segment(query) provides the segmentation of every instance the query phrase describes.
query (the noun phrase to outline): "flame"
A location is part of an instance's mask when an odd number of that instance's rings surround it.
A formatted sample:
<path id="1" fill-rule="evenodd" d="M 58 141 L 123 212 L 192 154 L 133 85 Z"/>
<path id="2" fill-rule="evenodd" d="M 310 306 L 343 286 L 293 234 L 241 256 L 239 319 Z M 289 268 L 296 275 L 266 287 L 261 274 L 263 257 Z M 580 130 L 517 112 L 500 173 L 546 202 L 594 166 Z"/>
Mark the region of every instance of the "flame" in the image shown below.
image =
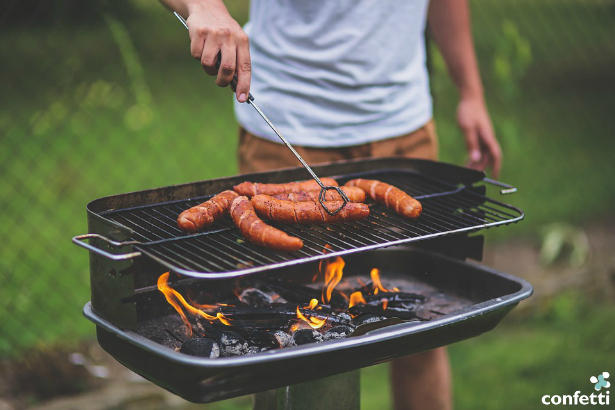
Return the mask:
<path id="1" fill-rule="evenodd" d="M 382 304 L 382 309 L 383 311 L 387 309 L 388 303 L 388 299 L 383 299 L 381 300 Z"/>
<path id="2" fill-rule="evenodd" d="M 380 278 L 379 271 L 377 268 L 373 268 L 375 269 L 372 269 L 370 274 L 374 288 L 374 294 L 378 294 L 379 291 L 386 292 L 390 292 L 391 290 L 386 289 L 382 284 Z M 393 291 L 398 292 L 399 292 L 399 289 L 393 287 Z"/>
<path id="3" fill-rule="evenodd" d="M 359 291 L 358 291 L 351 294 L 349 304 L 349 308 L 359 304 L 360 303 L 365 304 L 366 302 L 361 292 Z"/>
<path id="4" fill-rule="evenodd" d="M 159 277 L 157 283 L 158 288 L 164 295 L 166 299 L 176 310 L 180 315 L 186 326 L 189 336 L 192 336 L 192 327 L 181 307 L 183 306 L 191 314 L 200 316 L 209 321 L 220 320 L 220 322 L 230 326 L 230 320 L 219 313 L 215 316 L 210 315 L 188 303 L 182 295 L 168 285 L 168 278 L 171 272 L 166 272 Z"/>
<path id="5" fill-rule="evenodd" d="M 330 302 L 333 290 L 337 284 L 341 281 L 343 274 L 343 270 L 345 263 L 343 259 L 338 256 L 335 261 L 329 263 L 327 267 L 325 273 L 325 285 L 322 291 L 322 300 L 324 304 L 328 304 Z"/>
<path id="6" fill-rule="evenodd" d="M 304 321 L 311 327 L 314 329 L 317 329 L 321 327 L 326 323 L 326 319 L 322 319 L 312 316 L 308 319 L 302 314 L 298 305 L 296 311 L 298 317 Z M 318 299 L 312 299 L 309 304 L 307 308 L 313 310 L 318 304 Z"/>

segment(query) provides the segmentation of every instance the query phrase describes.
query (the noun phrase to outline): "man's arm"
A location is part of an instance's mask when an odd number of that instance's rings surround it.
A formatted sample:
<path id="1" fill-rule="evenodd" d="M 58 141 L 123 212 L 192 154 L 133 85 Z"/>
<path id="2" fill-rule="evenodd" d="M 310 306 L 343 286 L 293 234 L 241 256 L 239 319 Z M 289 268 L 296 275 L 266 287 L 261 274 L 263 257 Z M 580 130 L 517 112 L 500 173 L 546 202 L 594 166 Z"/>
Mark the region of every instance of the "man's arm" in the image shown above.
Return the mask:
<path id="1" fill-rule="evenodd" d="M 483 89 L 475 54 L 471 30 L 469 7 L 467 0 L 431 0 L 428 18 L 430 27 L 435 40 L 446 63 L 450 74 L 459 91 L 460 99 L 457 114 L 457 121 L 465 136 L 469 157 L 469 167 L 483 170 L 490 167 L 495 178 L 499 175 L 502 157 L 501 149 L 494 133 L 483 95 Z"/>
<path id="2" fill-rule="evenodd" d="M 204 69 L 209 75 L 217 76 L 216 82 L 220 87 L 228 86 L 236 71 L 238 78 L 236 95 L 239 102 L 245 102 L 250 89 L 251 71 L 251 64 L 248 38 L 240 26 L 230 15 L 222 0 L 160 0 L 165 6 L 186 18 L 191 40 L 191 53 L 193 57 L 200 60 Z M 221 56 L 220 63 L 220 71 L 215 67 L 219 52 Z"/>

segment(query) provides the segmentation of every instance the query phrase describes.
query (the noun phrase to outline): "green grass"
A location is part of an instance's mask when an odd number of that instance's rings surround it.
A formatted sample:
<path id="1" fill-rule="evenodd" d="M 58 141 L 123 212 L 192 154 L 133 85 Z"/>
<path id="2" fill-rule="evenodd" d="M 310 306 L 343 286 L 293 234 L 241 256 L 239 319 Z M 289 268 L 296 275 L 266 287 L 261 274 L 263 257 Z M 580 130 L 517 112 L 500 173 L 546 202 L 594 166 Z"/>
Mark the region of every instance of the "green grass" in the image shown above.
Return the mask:
<path id="1" fill-rule="evenodd" d="M 30 345 L 93 335 L 93 326 L 79 316 L 82 305 L 89 300 L 88 255 L 69 241 L 72 236 L 87 232 L 85 206 L 92 199 L 114 194 L 236 174 L 235 160 L 236 130 L 230 90 L 218 88 L 189 55 L 188 35 L 174 17 L 157 5 L 141 2 L 140 14 L 112 36 L 111 25 L 59 22 L 46 26 L 1 27 L 0 63 L 0 196 L 4 211 L 0 215 L 2 287 L 0 293 L 4 308 L 0 313 L 0 356 L 11 355 Z M 534 235 L 541 225 L 558 220 L 580 224 L 610 213 L 615 195 L 613 130 L 615 125 L 613 88 L 615 84 L 612 5 L 602 2 L 481 0 L 472 2 L 478 54 L 494 123 L 506 155 L 501 179 L 519 187 L 519 194 L 503 198 L 528 212 L 525 222 L 488 234 L 497 241 L 513 235 Z M 465 155 L 463 141 L 453 119 L 457 95 L 436 56 L 434 79 L 437 119 L 444 161 L 463 164 Z M 231 8 L 240 21 L 246 21 L 245 1 L 234 1 Z M 530 45 L 531 59 L 522 65 L 521 50 L 526 43 Z M 506 31 L 508 20 L 516 29 Z M 509 70 L 510 76 L 501 76 L 501 70 Z"/>

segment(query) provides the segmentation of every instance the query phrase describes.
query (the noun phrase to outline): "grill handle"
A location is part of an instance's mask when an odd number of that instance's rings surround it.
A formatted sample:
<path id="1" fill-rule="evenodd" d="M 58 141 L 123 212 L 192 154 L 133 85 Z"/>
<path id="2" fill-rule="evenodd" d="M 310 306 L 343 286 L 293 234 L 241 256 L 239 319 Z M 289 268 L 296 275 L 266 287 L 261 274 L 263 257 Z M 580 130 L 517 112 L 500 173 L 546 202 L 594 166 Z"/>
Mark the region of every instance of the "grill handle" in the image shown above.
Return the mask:
<path id="1" fill-rule="evenodd" d="M 142 255 L 142 252 L 133 252 L 122 254 L 113 254 L 89 244 L 83 241 L 87 239 L 100 239 L 112 246 L 115 247 L 137 244 L 139 243 L 134 241 L 122 242 L 114 241 L 98 234 L 86 234 L 84 235 L 79 235 L 72 238 L 72 242 L 79 246 L 87 249 L 112 260 L 116 261 L 133 259 L 134 258 Z"/>
<path id="2" fill-rule="evenodd" d="M 517 192 L 517 188 L 513 186 L 488 178 L 484 178 L 483 181 L 490 184 L 503 188 L 500 192 L 501 195 L 512 194 L 510 193 L 515 193 Z"/>

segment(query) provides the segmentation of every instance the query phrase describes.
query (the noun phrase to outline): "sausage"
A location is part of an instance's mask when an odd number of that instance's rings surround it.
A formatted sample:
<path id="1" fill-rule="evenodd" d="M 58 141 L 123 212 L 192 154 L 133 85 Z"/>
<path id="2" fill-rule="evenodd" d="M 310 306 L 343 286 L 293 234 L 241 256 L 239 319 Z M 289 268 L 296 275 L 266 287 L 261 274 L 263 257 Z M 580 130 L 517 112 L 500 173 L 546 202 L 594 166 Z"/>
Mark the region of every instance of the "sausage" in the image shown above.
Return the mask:
<path id="1" fill-rule="evenodd" d="M 245 239 L 252 243 L 271 249 L 291 252 L 299 250 L 303 245 L 303 241 L 299 238 L 291 236 L 282 231 L 267 224 L 258 217 L 250 200 L 245 196 L 239 196 L 232 201 L 230 212 L 231 217 Z"/>
<path id="2" fill-rule="evenodd" d="M 399 214 L 407 218 L 417 218 L 422 212 L 422 204 L 401 190 L 389 184 L 375 180 L 359 179 L 354 179 L 347 182 L 344 186 L 357 187 L 363 189 L 368 196 L 377 202 L 385 205 Z"/>
<path id="3" fill-rule="evenodd" d="M 266 195 L 257 195 L 252 198 L 252 202 L 258 215 L 265 219 L 286 223 L 314 224 L 333 223 L 354 221 L 366 218 L 369 214 L 369 208 L 366 204 L 356 203 L 347 203 L 342 210 L 333 216 L 329 215 L 323 208 L 319 202 L 315 201 L 294 202 L 277 199 Z M 328 208 L 333 211 L 343 205 L 343 201 L 330 201 L 324 203 Z"/>
<path id="4" fill-rule="evenodd" d="M 320 189 L 321 188 L 315 180 L 307 180 L 307 181 L 276 184 L 255 183 L 249 182 L 244 182 L 238 185 L 234 186 L 234 190 L 240 195 L 251 197 L 259 194 L 272 195 L 276 195 L 291 192 L 297 192 Z M 321 178 L 321 182 L 326 186 L 338 186 L 338 184 L 333 178 Z"/>
<path id="5" fill-rule="evenodd" d="M 311 201 L 318 201 L 321 190 L 313 190 L 297 192 L 292 192 L 275 195 L 273 197 L 277 199 L 285 200 L 294 202 Z M 365 202 L 365 192 L 359 188 L 355 187 L 340 187 L 341 190 L 347 195 L 350 202 Z M 342 201 L 340 194 L 335 190 L 326 190 L 325 201 Z"/>
<path id="6" fill-rule="evenodd" d="M 180 230 L 190 233 L 194 233 L 201 229 L 210 225 L 216 220 L 227 214 L 230 208 L 231 202 L 239 195 L 233 191 L 226 190 L 205 202 L 182 212 L 178 217 L 177 224 Z"/>

